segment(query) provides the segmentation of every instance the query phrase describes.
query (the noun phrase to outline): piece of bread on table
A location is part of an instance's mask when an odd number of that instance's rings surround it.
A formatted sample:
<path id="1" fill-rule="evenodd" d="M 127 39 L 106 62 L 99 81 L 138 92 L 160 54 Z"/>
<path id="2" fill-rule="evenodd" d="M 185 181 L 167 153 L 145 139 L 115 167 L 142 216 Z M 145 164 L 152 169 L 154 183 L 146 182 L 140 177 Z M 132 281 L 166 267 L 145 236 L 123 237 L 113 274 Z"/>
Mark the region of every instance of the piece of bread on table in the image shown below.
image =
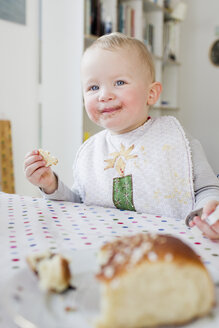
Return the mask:
<path id="1" fill-rule="evenodd" d="M 40 253 L 27 256 L 27 262 L 30 267 L 32 271 L 36 273 L 39 279 L 39 285 L 42 290 L 47 291 L 51 291 L 60 293 L 70 287 L 72 277 L 71 272 L 69 266 L 69 260 L 59 254 L 53 254 L 49 252 L 43 252 L 45 253 Z"/>
<path id="2" fill-rule="evenodd" d="M 210 312 L 215 303 L 214 285 L 208 272 L 196 253 L 190 247 L 180 240 L 169 235 L 137 234 L 138 235 L 127 236 L 108 243 L 101 248 L 99 256 L 100 262 L 100 269 L 97 274 L 97 278 L 101 284 L 101 314 L 96 323 L 96 327 L 101 328 L 132 328 L 153 327 L 163 325 L 178 325 L 186 323 L 196 318 L 204 316 Z"/>
<path id="3" fill-rule="evenodd" d="M 58 159 L 51 155 L 50 152 L 42 149 L 37 150 L 39 151 L 39 153 L 43 158 L 46 162 L 46 165 L 44 166 L 48 167 L 54 165 L 56 165 L 58 163 Z"/>

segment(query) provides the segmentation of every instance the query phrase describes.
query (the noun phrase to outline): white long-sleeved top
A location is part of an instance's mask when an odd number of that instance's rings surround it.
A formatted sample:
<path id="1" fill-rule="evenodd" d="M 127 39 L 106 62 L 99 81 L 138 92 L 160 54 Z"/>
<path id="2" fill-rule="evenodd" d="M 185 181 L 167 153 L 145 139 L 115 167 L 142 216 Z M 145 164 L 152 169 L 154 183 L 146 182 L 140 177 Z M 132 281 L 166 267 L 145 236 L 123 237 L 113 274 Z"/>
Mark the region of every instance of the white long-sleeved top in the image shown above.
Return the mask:
<path id="1" fill-rule="evenodd" d="M 145 163 L 144 167 L 147 166 L 147 146 L 144 142 L 139 144 L 139 140 L 146 140 L 145 136 L 150 137 L 155 125 L 159 122 L 165 126 L 167 122 L 173 122 L 177 127 L 177 131 L 182 134 L 184 133 L 180 124 L 175 118 L 168 117 L 164 117 L 157 119 L 152 119 L 148 121 L 142 126 L 135 130 L 121 135 L 113 135 L 107 130 L 102 131 L 89 139 L 79 149 L 73 169 L 74 173 L 74 184 L 71 190 L 58 178 L 58 189 L 52 194 L 43 194 L 47 198 L 57 200 L 62 200 L 74 202 L 85 202 L 85 204 L 90 204 L 110 207 L 114 207 L 113 200 L 111 203 L 105 199 L 109 198 L 109 193 L 102 188 L 96 187 L 96 181 L 102 180 L 103 184 L 107 178 L 111 180 L 118 176 L 119 170 L 125 169 L 128 174 L 137 168 L 137 170 L 132 176 L 133 180 L 137 171 L 143 177 L 145 176 L 141 171 L 143 166 L 138 163 Z M 195 202 L 189 204 L 181 214 L 185 217 L 185 210 L 201 207 L 207 202 L 214 199 L 219 200 L 219 182 L 212 170 L 207 160 L 200 143 L 195 139 L 187 135 L 189 147 L 185 146 L 185 152 L 189 149 L 189 154 L 185 154 L 189 158 L 191 154 L 191 169 L 193 170 L 192 179 L 192 188 L 188 189 L 187 192 L 191 190 L 191 198 L 193 193 Z M 176 157 L 180 155 L 177 151 L 178 148 L 183 151 L 179 146 L 181 142 L 179 136 L 171 135 L 168 130 L 172 130 L 171 126 L 159 137 L 164 142 L 160 145 L 167 150 L 173 148 L 176 150 L 170 154 Z M 129 150 L 126 154 L 129 158 L 133 166 L 130 167 L 122 162 L 116 167 L 116 160 L 118 164 L 118 153 L 122 154 L 119 148 L 119 144 L 124 146 L 123 152 Z M 84 167 L 89 168 L 89 161 L 96 156 L 96 166 L 92 167 L 92 171 L 86 173 L 85 179 L 82 179 Z M 146 202 L 141 206 L 134 209 L 140 212 L 153 213 Z M 159 203 L 159 194 L 160 190 L 151 190 L 147 198 L 150 198 L 151 191 L 153 194 L 152 202 Z M 185 156 L 181 156 L 181 161 L 176 163 L 176 167 L 171 168 L 172 172 L 179 167 L 178 174 L 182 171 L 181 163 Z M 178 212 L 164 212 L 160 211 L 153 214 L 160 214 L 173 216 Z M 110 156 L 114 151 L 114 161 L 106 171 L 106 165 L 110 163 Z M 85 189 L 86 179 L 90 181 L 90 189 Z M 177 139 L 178 144 L 176 148 L 171 140 Z M 152 172 L 151 176 L 153 181 L 153 175 L 157 172 Z M 184 160 L 183 167 L 188 164 Z M 133 144 L 136 148 L 129 149 Z M 161 201 L 161 210 L 164 204 Z M 162 180 L 158 182 L 162 185 Z M 110 197 L 112 199 L 113 190 Z M 185 199 L 180 199 L 181 203 Z M 100 192 L 101 197 L 97 196 Z M 122 177 L 127 174 L 121 174 Z M 168 135 L 167 139 L 163 140 Z M 183 177 L 181 175 L 181 182 Z"/>

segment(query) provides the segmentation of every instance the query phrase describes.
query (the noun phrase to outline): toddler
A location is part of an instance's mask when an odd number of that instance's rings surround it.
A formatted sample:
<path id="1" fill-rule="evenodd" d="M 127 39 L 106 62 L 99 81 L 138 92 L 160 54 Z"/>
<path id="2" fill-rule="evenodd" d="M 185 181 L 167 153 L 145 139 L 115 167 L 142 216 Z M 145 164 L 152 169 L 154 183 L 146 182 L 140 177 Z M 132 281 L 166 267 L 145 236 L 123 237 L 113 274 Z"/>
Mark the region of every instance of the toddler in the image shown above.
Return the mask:
<path id="1" fill-rule="evenodd" d="M 219 220 L 211 226 L 205 221 L 206 216 L 213 212 L 219 203 L 219 183 L 208 163 L 199 142 L 186 134 L 179 122 L 172 116 L 163 116 L 152 120 L 148 114 L 150 106 L 155 104 L 159 97 L 162 90 L 161 83 L 155 81 L 155 74 L 153 62 L 149 52 L 143 43 L 138 40 L 119 33 L 112 33 L 101 37 L 92 44 L 83 54 L 81 70 L 83 93 L 86 111 L 90 119 L 104 130 L 90 138 L 81 146 L 77 154 L 73 169 L 74 179 L 74 186 L 70 190 L 49 167 L 45 167 L 45 162 L 36 149 L 26 155 L 24 166 L 27 179 L 36 186 L 40 187 L 45 197 L 52 199 L 68 201 L 129 210 L 184 219 L 193 209 L 204 207 L 202 217 L 195 217 L 190 226 L 197 225 L 200 230 L 211 239 L 219 239 Z"/>

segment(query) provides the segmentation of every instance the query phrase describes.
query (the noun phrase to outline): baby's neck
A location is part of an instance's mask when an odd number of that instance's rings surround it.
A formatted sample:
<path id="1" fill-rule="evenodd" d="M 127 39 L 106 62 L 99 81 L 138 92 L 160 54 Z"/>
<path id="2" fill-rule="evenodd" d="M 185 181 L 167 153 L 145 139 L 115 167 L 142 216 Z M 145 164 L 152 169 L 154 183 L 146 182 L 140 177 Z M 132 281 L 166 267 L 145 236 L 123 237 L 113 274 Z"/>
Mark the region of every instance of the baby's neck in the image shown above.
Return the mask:
<path id="1" fill-rule="evenodd" d="M 118 132 L 113 130 L 107 129 L 110 133 L 112 135 L 121 135 L 126 134 L 128 133 L 136 130 L 142 126 L 152 118 L 149 116 L 148 116 L 145 121 L 141 124 L 131 129 L 129 129 L 122 131 Z"/>

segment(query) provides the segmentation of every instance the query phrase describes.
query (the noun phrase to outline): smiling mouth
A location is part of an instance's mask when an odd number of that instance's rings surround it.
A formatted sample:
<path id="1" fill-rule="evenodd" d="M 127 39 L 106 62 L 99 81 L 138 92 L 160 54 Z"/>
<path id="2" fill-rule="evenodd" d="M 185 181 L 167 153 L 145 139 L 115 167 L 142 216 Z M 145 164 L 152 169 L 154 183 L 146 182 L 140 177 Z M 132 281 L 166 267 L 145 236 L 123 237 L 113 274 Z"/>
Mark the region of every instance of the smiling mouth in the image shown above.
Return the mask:
<path id="1" fill-rule="evenodd" d="M 121 109 L 121 106 L 116 106 L 118 107 L 114 107 L 104 108 L 101 112 L 102 114 L 107 113 L 112 113 L 117 111 Z"/>

